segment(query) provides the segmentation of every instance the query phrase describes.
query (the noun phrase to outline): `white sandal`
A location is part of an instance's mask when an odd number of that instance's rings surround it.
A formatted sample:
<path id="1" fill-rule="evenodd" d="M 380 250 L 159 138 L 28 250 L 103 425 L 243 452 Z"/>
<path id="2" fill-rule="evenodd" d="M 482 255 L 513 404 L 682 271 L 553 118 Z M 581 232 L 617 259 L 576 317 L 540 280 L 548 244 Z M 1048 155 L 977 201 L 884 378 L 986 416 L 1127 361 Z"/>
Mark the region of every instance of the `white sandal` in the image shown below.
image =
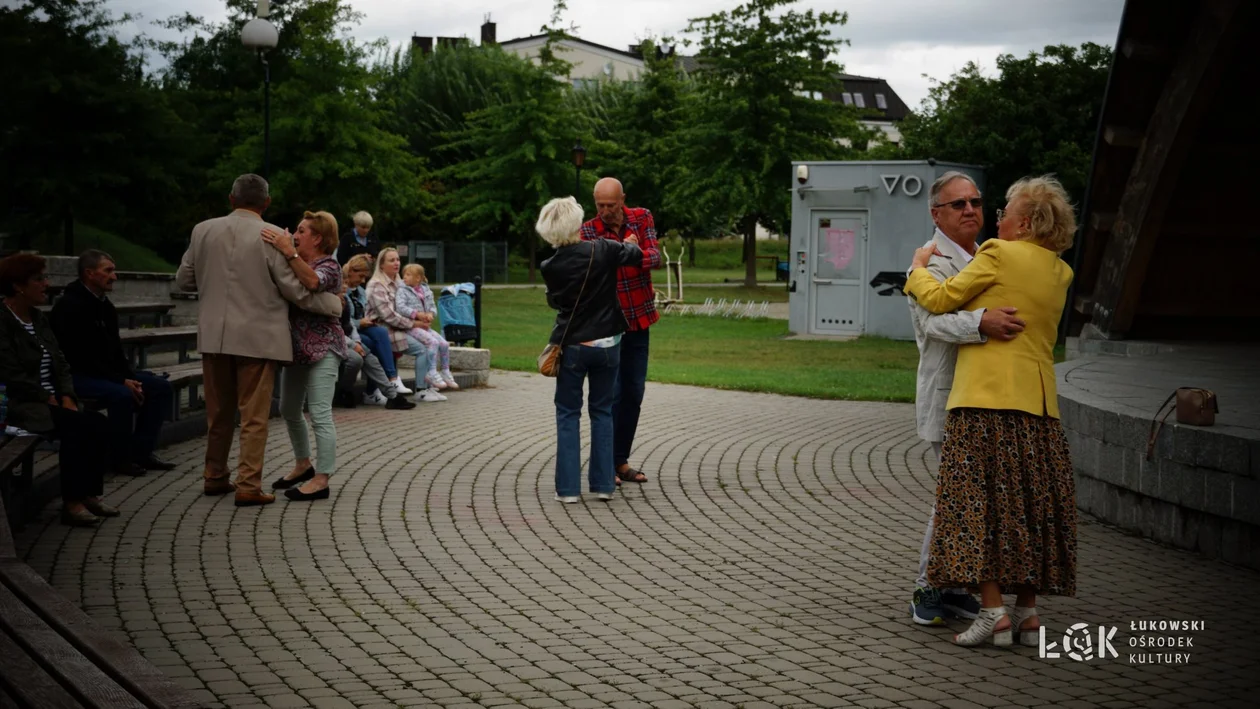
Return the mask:
<path id="1" fill-rule="evenodd" d="M 996 608 L 982 608 L 978 617 L 966 631 L 953 637 L 955 644 L 968 647 L 978 646 L 991 639 L 994 646 L 1007 647 L 1012 646 L 1012 631 L 1010 626 L 1000 630 L 994 630 L 1002 619 L 1007 618 L 1005 607 Z"/>
<path id="2" fill-rule="evenodd" d="M 1017 634 L 1017 639 L 1020 644 L 1027 646 L 1039 646 L 1039 621 L 1038 627 L 1030 630 L 1023 630 L 1024 623 L 1029 620 L 1039 620 L 1036 606 L 1027 608 L 1015 606 L 1010 616 L 1013 632 Z"/>

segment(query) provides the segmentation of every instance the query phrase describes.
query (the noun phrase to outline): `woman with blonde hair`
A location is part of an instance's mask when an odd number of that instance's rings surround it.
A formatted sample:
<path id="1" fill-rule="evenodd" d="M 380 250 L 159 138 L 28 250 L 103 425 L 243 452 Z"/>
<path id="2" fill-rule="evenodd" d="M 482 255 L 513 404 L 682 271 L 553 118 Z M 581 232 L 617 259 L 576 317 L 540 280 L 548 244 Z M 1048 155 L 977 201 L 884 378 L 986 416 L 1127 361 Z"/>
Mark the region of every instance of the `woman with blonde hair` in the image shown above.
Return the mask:
<path id="1" fill-rule="evenodd" d="M 273 483 L 272 489 L 284 489 L 286 498 L 296 501 L 326 499 L 330 496 L 329 479 L 336 467 L 336 433 L 333 421 L 332 406 L 341 363 L 346 358 L 345 339 L 339 318 L 317 314 L 290 306 L 290 323 L 293 340 L 294 361 L 282 370 L 280 405 L 296 460 L 291 472 Z M 331 213 L 306 211 L 294 234 L 263 229 L 263 240 L 284 254 L 301 284 L 312 292 L 341 293 L 342 271 L 333 255 L 338 245 L 337 223 Z M 309 438 L 303 411 L 304 404 L 309 410 L 316 441 L 316 459 L 312 465 Z"/>
<path id="2" fill-rule="evenodd" d="M 971 263 L 957 275 L 940 283 L 925 269 L 935 247 L 917 249 L 904 291 L 932 313 L 1014 306 L 1027 325 L 1017 338 L 960 346 L 946 420 L 937 491 L 935 532 L 930 546 L 929 577 L 934 587 L 979 587 L 983 608 L 969 630 L 954 637 L 958 645 L 975 646 L 991 639 L 995 645 L 1011 645 L 1013 629 L 1022 644 L 1037 644 L 1039 624 L 1034 601 L 1037 594 L 1075 596 L 1076 587 L 1076 507 L 1073 475 L 1067 441 L 1059 420 L 1053 350 L 1072 272 L 1060 256 L 1071 245 L 1076 226 L 1073 210 L 1062 186 L 1051 176 L 1021 178 L 1007 191 L 1007 206 L 997 211 L 999 238 L 984 243 Z M 1014 612 L 1008 617 L 1001 594 L 1017 594 Z"/>
<path id="3" fill-rule="evenodd" d="M 609 239 L 582 241 L 579 231 L 583 220 L 583 210 L 573 197 L 552 200 L 543 207 L 535 227 L 540 236 L 557 251 L 555 255 L 541 264 L 548 305 L 558 311 L 549 342 L 562 348 L 562 363 L 556 382 L 557 454 L 555 472 L 556 500 L 566 503 L 577 503 L 581 493 L 580 425 L 584 379 L 589 379 L 588 409 L 591 425 L 591 449 L 588 474 L 589 490 L 601 500 L 610 500 L 615 489 L 614 477 L 612 408 L 615 396 L 615 384 L 620 361 L 620 341 L 627 324 L 616 295 L 618 267 L 642 264 L 643 254 L 633 233 L 622 242 Z"/>
<path id="4" fill-rule="evenodd" d="M 428 349 L 408 333 L 421 324 L 420 316 L 409 318 L 399 312 L 396 306 L 398 288 L 405 287 L 399 275 L 401 262 L 397 249 L 386 247 L 380 251 L 375 263 L 375 271 L 367 286 L 368 316 L 388 329 L 393 352 L 411 354 L 415 359 L 415 370 L 418 384 L 430 367 Z M 446 397 L 434 389 L 426 388 L 417 393 L 417 398 L 423 402 L 445 401 Z M 400 393 L 411 393 L 410 389 L 404 387 L 400 377 L 395 377 L 393 383 Z"/>

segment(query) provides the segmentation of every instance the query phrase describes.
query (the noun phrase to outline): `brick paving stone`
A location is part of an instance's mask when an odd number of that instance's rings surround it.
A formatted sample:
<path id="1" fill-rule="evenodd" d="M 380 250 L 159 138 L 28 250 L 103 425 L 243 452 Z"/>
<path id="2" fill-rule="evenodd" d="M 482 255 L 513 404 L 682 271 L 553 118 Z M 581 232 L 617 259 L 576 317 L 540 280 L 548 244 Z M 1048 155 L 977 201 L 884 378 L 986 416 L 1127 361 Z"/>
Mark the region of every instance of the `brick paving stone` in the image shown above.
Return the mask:
<path id="1" fill-rule="evenodd" d="M 1052 642 L 1072 623 L 1117 625 L 1118 660 L 1039 659 L 1036 649 L 957 648 L 948 639 L 966 624 L 927 630 L 908 623 L 905 605 L 935 484 L 929 448 L 916 437 L 912 405 L 825 401 L 649 384 L 634 461 L 650 474 L 649 484 L 624 486 L 612 502 L 563 506 L 550 499 L 554 454 L 553 381 L 518 373 L 496 373 L 495 388 L 455 392 L 446 402 L 399 413 L 372 407 L 335 411 L 341 463 L 331 501 L 245 509 L 199 494 L 203 440 L 163 450 L 179 467 L 171 473 L 107 480 L 107 496 L 124 514 L 89 531 L 60 527 L 52 505 L 15 540 L 28 563 L 103 625 L 129 641 L 207 706 L 570 706 L 845 706 L 957 707 L 998 706 L 1252 706 L 1260 657 L 1250 633 L 1235 631 L 1235 599 L 1253 596 L 1260 574 L 1156 545 L 1080 517 L 1078 597 L 1038 599 Z M 1128 621 L 1147 619 L 1205 620 L 1189 666 L 1128 664 Z M 274 420 L 268 445 L 266 478 L 280 474 L 292 461 L 282 422 Z"/>

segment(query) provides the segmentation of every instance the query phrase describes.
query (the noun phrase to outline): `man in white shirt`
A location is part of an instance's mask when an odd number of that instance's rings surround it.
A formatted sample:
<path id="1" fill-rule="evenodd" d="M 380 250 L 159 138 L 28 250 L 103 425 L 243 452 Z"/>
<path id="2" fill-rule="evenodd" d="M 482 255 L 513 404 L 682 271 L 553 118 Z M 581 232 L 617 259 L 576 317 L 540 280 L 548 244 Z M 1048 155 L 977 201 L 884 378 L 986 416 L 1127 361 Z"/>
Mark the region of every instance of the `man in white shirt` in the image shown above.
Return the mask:
<path id="1" fill-rule="evenodd" d="M 985 342 L 987 338 L 1011 340 L 1024 328 L 1024 322 L 1015 316 L 1015 308 L 988 309 L 932 315 L 908 297 L 920 358 L 917 375 L 916 404 L 917 429 L 919 436 L 930 443 L 938 465 L 943 441 L 946 406 L 951 389 L 959 345 Z M 929 205 L 936 228 L 930 244 L 935 244 L 938 254 L 931 258 L 928 267 L 933 276 L 942 281 L 959 273 L 976 253 L 976 241 L 983 227 L 983 201 L 977 186 L 970 176 L 950 170 L 931 185 Z M 927 524 L 911 608 L 913 622 L 923 625 L 944 625 L 946 613 L 973 620 L 979 612 L 979 603 L 964 589 L 933 589 L 927 579 L 927 565 L 935 518 L 934 507 Z"/>

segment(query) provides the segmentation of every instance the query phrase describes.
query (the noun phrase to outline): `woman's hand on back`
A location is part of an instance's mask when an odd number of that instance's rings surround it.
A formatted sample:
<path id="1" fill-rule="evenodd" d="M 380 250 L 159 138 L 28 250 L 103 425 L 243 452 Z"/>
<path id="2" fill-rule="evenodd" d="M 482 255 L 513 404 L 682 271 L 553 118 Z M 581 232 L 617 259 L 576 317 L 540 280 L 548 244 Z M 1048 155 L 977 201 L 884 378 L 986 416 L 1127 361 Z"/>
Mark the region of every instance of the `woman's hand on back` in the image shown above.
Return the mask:
<path id="1" fill-rule="evenodd" d="M 934 244 L 916 249 L 912 262 L 911 269 L 927 268 L 931 256 L 936 255 L 941 256 L 941 254 Z"/>
<path id="2" fill-rule="evenodd" d="M 292 236 L 287 229 L 283 232 L 268 227 L 263 229 L 261 233 L 263 241 L 275 248 L 288 259 L 297 253 L 293 241 Z"/>

